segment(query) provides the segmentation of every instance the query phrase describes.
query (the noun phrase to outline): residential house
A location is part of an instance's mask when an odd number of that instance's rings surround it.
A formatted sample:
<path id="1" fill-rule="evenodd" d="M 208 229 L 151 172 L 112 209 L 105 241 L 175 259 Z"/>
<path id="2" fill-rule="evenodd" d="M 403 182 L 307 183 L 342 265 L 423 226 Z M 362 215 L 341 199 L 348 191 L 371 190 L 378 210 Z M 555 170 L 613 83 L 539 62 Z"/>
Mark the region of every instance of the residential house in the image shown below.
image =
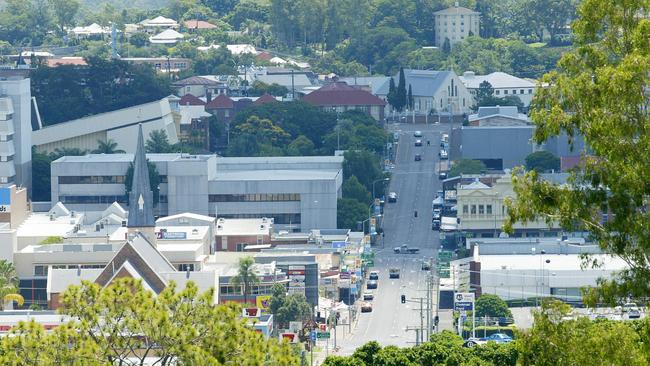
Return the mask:
<path id="1" fill-rule="evenodd" d="M 178 42 L 183 40 L 185 36 L 175 30 L 170 28 L 163 31 L 149 38 L 149 41 L 153 44 L 174 44 Z"/>
<path id="2" fill-rule="evenodd" d="M 174 29 L 178 28 L 179 24 L 175 20 L 167 18 L 162 16 L 159 16 L 152 19 L 147 19 L 139 23 L 141 27 L 148 31 L 154 32 L 161 29 Z"/>
<path id="3" fill-rule="evenodd" d="M 186 94 L 180 99 L 177 112 L 179 117 L 178 131 L 178 136 L 180 141 L 204 148 L 209 151 L 210 145 L 210 121 L 211 114 L 205 111 L 206 102 L 190 94 Z"/>
<path id="4" fill-rule="evenodd" d="M 176 92 L 179 96 L 183 96 L 187 94 L 190 94 L 197 97 L 203 97 L 210 93 L 215 96 L 221 94 L 228 94 L 228 88 L 227 84 L 212 77 L 206 76 L 193 76 L 173 82 L 172 86 L 176 88 Z"/>
<path id="5" fill-rule="evenodd" d="M 471 35 L 479 36 L 479 29 L 480 13 L 460 6 L 456 1 L 454 6 L 449 8 L 438 11 L 434 13 L 434 18 L 435 46 L 442 47 L 447 39 L 449 42 L 450 46 L 462 41 Z"/>
<path id="6" fill-rule="evenodd" d="M 502 98 L 509 96 L 516 96 L 521 100 L 525 108 L 529 107 L 536 90 L 537 86 L 533 81 L 516 77 L 512 75 L 502 72 L 495 72 L 485 75 L 477 75 L 472 71 L 466 71 L 460 78 L 463 83 L 473 96 L 476 97 L 478 90 L 483 82 L 487 81 L 493 87 L 493 97 Z"/>
<path id="7" fill-rule="evenodd" d="M 415 113 L 420 115 L 435 112 L 451 113 L 455 115 L 470 114 L 473 103 L 473 97 L 465 87 L 458 76 L 452 71 L 438 71 L 426 70 L 404 69 L 405 83 L 407 91 L 410 85 L 412 91 Z M 386 101 L 389 91 L 389 85 L 390 81 L 386 80 L 382 86 L 378 88 L 376 95 Z M 400 78 L 398 72 L 393 78 L 396 86 L 398 85 Z M 387 105 L 388 112 L 392 111 L 391 107 Z"/>
<path id="8" fill-rule="evenodd" d="M 111 34 L 111 27 L 103 27 L 95 23 L 90 24 L 92 25 L 86 26 L 77 26 L 73 28 L 73 29 L 69 31 L 70 35 L 79 38 L 86 38 L 96 36 L 103 37 L 103 36 Z"/>
<path id="9" fill-rule="evenodd" d="M 206 21 L 195 19 L 188 19 L 190 20 L 185 20 L 183 23 L 183 27 L 189 31 L 198 31 L 215 29 L 219 28 L 217 26 L 213 24 Z"/>
<path id="10" fill-rule="evenodd" d="M 314 91 L 302 98 L 305 101 L 324 110 L 338 112 L 344 112 L 348 110 L 359 110 L 369 115 L 378 121 L 383 121 L 386 102 L 367 91 L 356 87 L 350 86 L 344 82 L 333 82 Z"/>

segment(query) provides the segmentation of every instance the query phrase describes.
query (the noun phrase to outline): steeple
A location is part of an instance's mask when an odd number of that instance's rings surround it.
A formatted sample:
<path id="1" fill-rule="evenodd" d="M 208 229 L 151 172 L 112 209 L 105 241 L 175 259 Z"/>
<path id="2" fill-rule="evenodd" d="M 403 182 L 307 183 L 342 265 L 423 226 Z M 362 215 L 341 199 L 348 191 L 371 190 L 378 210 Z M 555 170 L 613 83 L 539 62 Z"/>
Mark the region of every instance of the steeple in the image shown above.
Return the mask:
<path id="1" fill-rule="evenodd" d="M 150 187 L 149 172 L 145 152 L 142 125 L 139 126 L 137 146 L 133 164 L 133 177 L 131 190 L 129 194 L 129 203 L 128 228 L 153 228 L 155 225 L 153 211 L 153 193 Z"/>

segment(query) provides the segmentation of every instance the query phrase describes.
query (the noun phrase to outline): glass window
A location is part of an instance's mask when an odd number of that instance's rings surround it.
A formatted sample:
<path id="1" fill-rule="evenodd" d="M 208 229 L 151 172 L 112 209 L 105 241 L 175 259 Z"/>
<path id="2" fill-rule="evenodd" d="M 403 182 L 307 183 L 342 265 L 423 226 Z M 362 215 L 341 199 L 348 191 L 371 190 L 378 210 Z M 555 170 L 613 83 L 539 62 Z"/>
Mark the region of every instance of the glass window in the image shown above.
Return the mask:
<path id="1" fill-rule="evenodd" d="M 42 265 L 36 265 L 34 268 L 34 276 L 47 276 L 48 272 L 48 266 Z"/>
<path id="2" fill-rule="evenodd" d="M 492 215 L 492 205 L 490 204 L 488 205 L 486 205 L 486 214 L 491 215 Z"/>
<path id="3" fill-rule="evenodd" d="M 524 94 L 524 89 L 521 89 L 520 92 L 520 94 Z"/>
<path id="4" fill-rule="evenodd" d="M 495 95 L 500 95 L 500 90 L 495 90 Z"/>
<path id="5" fill-rule="evenodd" d="M 485 213 L 484 210 L 484 205 L 478 205 L 478 209 L 479 215 L 483 215 Z"/>
<path id="6" fill-rule="evenodd" d="M 474 215 L 476 214 L 476 205 L 471 205 L 471 214 Z"/>
<path id="7" fill-rule="evenodd" d="M 504 94 L 508 94 L 508 90 L 504 90 Z"/>
<path id="8" fill-rule="evenodd" d="M 463 205 L 462 212 L 464 214 L 468 214 L 468 207 L 469 209 L 468 205 Z"/>
<path id="9" fill-rule="evenodd" d="M 533 93 L 533 89 L 528 89 L 528 94 L 532 94 Z"/>
<path id="10" fill-rule="evenodd" d="M 515 94 L 516 96 L 517 92 L 516 90 L 512 90 L 512 94 Z"/>

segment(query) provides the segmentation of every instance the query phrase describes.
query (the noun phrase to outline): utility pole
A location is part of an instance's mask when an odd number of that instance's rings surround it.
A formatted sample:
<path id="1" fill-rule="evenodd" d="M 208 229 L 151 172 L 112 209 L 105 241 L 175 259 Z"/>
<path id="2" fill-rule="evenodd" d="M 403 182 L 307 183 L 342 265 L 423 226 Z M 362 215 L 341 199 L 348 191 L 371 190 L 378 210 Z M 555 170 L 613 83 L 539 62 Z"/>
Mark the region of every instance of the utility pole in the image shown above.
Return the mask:
<path id="1" fill-rule="evenodd" d="M 431 334 L 431 297 L 432 299 L 431 288 L 432 288 L 431 283 L 432 282 L 431 275 L 428 274 L 426 278 L 427 294 L 427 299 L 426 320 L 427 328 L 426 335 L 427 339 L 429 339 Z"/>
<path id="2" fill-rule="evenodd" d="M 423 341 L 424 325 L 423 323 L 424 319 L 422 312 L 424 310 L 423 305 L 423 298 L 420 298 L 420 338 L 421 344 Z"/>

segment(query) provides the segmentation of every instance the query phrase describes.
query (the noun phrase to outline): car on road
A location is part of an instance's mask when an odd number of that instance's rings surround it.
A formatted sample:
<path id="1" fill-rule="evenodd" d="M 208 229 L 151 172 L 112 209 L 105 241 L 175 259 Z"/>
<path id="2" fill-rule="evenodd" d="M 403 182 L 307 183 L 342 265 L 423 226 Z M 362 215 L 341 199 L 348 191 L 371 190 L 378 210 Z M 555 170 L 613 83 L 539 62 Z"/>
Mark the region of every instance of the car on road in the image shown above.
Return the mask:
<path id="1" fill-rule="evenodd" d="M 369 280 L 379 280 L 379 272 L 377 271 L 371 271 L 369 275 Z"/>
<path id="2" fill-rule="evenodd" d="M 629 303 L 625 303 L 622 308 L 623 313 L 624 312 L 628 312 L 631 310 L 638 310 L 638 307 L 636 303 L 630 302 Z"/>
<path id="3" fill-rule="evenodd" d="M 378 285 L 378 282 L 375 280 L 369 280 L 367 283 L 367 289 L 377 289 Z"/>
<path id="4" fill-rule="evenodd" d="M 441 214 L 442 212 L 440 208 L 435 208 L 436 209 L 433 209 L 432 217 L 433 215 L 433 220 L 440 220 L 441 218 Z"/>
<path id="5" fill-rule="evenodd" d="M 628 319 L 639 319 L 641 316 L 641 314 L 639 310 L 637 309 L 632 309 L 627 311 L 627 315 Z"/>
<path id="6" fill-rule="evenodd" d="M 429 260 L 423 260 L 421 264 L 421 270 L 427 271 L 431 269 L 431 264 Z"/>
<path id="7" fill-rule="evenodd" d="M 414 160 L 417 161 L 421 161 L 422 158 L 420 154 L 416 154 Z"/>
<path id="8" fill-rule="evenodd" d="M 442 149 L 439 154 L 441 159 L 448 159 L 448 152 L 446 150 Z"/>
<path id="9" fill-rule="evenodd" d="M 470 338 L 465 341 L 464 346 L 467 347 L 473 347 L 473 346 L 485 344 L 489 342 L 504 343 L 508 343 L 513 341 L 512 337 L 508 336 L 507 334 L 501 333 L 496 333 L 487 337 L 479 338 Z"/>
<path id="10" fill-rule="evenodd" d="M 388 195 L 388 202 L 391 203 L 395 203 L 397 200 L 397 193 L 395 192 L 390 192 Z"/>
<path id="11" fill-rule="evenodd" d="M 432 223 L 432 230 L 440 230 L 441 222 L 440 220 L 433 220 Z"/>
<path id="12" fill-rule="evenodd" d="M 446 173 L 448 172 L 440 172 L 438 177 L 440 181 L 441 180 L 447 179 L 448 174 Z"/>
<path id="13" fill-rule="evenodd" d="M 393 135 L 393 139 L 395 142 L 399 141 L 399 134 L 400 136 L 399 132 L 394 132 Z"/>
<path id="14" fill-rule="evenodd" d="M 389 278 L 393 279 L 397 279 L 400 278 L 400 269 L 395 267 L 389 269 Z"/>
<path id="15" fill-rule="evenodd" d="M 374 293 L 372 291 L 368 291 L 363 294 L 363 300 L 366 301 L 372 301 L 374 298 Z"/>
<path id="16" fill-rule="evenodd" d="M 399 254 L 415 254 L 419 253 L 420 249 L 418 248 L 410 248 L 406 245 L 401 245 L 403 246 L 396 247 L 393 249 L 394 253 Z"/>
<path id="17" fill-rule="evenodd" d="M 361 304 L 361 312 L 363 313 L 368 312 L 372 312 L 372 304 L 369 302 L 365 302 Z"/>
<path id="18" fill-rule="evenodd" d="M 422 140 L 418 139 L 416 140 L 415 141 L 415 146 L 422 146 Z"/>
<path id="19" fill-rule="evenodd" d="M 414 131 L 414 135 L 412 136 L 417 137 L 421 137 L 423 136 L 421 131 L 417 130 L 419 131 Z"/>

